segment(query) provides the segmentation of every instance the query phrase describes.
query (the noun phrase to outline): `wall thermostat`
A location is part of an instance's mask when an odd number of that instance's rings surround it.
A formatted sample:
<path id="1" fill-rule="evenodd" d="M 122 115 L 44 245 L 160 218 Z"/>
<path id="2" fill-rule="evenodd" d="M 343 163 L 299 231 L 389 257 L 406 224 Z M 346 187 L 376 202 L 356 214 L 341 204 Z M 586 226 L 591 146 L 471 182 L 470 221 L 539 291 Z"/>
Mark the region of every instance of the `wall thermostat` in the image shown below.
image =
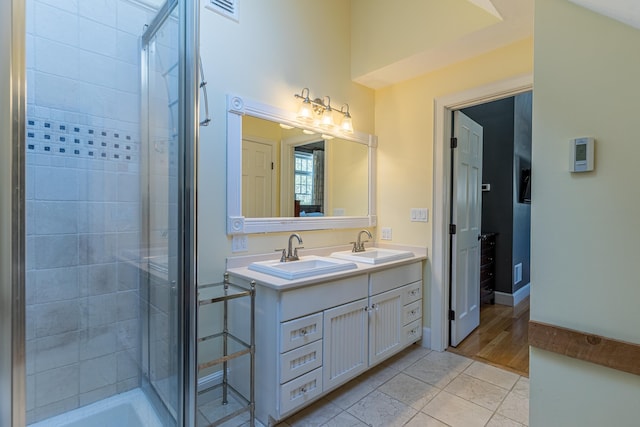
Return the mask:
<path id="1" fill-rule="evenodd" d="M 583 137 L 570 140 L 570 155 L 569 172 L 586 172 L 594 170 L 594 146 L 595 142 L 594 138 L 588 137 Z"/>

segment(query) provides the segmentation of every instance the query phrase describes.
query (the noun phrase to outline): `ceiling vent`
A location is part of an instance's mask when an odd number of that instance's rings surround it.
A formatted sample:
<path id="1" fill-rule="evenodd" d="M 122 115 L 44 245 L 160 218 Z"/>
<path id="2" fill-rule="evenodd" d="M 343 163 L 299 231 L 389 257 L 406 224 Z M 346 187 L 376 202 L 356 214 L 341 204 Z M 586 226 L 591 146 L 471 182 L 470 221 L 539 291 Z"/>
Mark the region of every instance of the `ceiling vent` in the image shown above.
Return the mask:
<path id="1" fill-rule="evenodd" d="M 238 16 L 238 0 L 208 0 L 208 3 L 205 7 L 208 9 L 212 10 L 221 15 L 231 19 L 237 22 L 239 21 Z"/>

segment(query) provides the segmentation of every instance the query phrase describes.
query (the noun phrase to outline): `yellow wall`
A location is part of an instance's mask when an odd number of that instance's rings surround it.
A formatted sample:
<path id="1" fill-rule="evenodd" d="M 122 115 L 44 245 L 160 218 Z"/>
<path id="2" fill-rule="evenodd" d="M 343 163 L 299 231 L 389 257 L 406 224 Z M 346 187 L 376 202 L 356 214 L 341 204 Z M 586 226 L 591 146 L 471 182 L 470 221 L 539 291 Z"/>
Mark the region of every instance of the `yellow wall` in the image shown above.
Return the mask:
<path id="1" fill-rule="evenodd" d="M 376 91 L 376 133 L 378 137 L 378 227 L 393 227 L 393 241 L 414 245 L 431 247 L 431 223 L 410 222 L 410 208 L 415 207 L 428 207 L 431 219 L 433 177 L 433 139 L 434 99 L 493 82 L 531 72 L 533 64 L 532 51 L 532 38 L 511 45 L 406 82 Z"/>
<path id="2" fill-rule="evenodd" d="M 532 252 L 531 319 L 640 344 L 640 313 L 637 308 L 640 295 L 637 270 L 640 208 L 637 169 L 640 150 L 637 134 L 640 64 L 640 31 L 562 0 L 537 0 L 535 12 L 535 50 L 533 123 Z M 637 397 L 640 392 L 640 377 L 619 372 L 534 349 L 531 353 L 531 426 L 638 425 L 640 410 Z M 568 173 L 569 139 L 581 136 L 596 137 L 595 172 L 582 174 Z"/>
<path id="3" fill-rule="evenodd" d="M 351 82 L 350 74 L 350 3 L 342 0 L 305 1 L 295 0 L 266 1 L 260 0 L 246 0 L 239 7 L 239 22 L 231 21 L 203 7 L 201 11 L 201 54 L 208 84 L 209 106 L 213 121 L 209 127 L 201 128 L 199 174 L 198 213 L 199 283 L 205 283 L 220 280 L 225 267 L 225 258 L 231 255 L 231 240 L 226 234 L 226 93 L 232 93 L 284 109 L 295 111 L 296 101 L 293 95 L 300 92 L 303 87 L 309 87 L 313 96 L 330 95 L 335 107 L 348 102 L 355 126 L 360 131 L 374 133 L 374 91 Z M 305 248 L 344 244 L 354 239 L 357 230 L 302 232 Z M 288 233 L 250 235 L 248 244 L 250 253 L 270 252 L 285 245 Z"/>
<path id="4" fill-rule="evenodd" d="M 433 204 L 433 175 L 434 99 L 530 72 L 533 67 L 533 39 L 527 39 L 409 81 L 376 91 L 376 133 L 378 137 L 377 206 L 378 218 L 377 231 L 379 240 L 381 227 L 392 227 L 392 242 L 427 247 L 431 255 Z M 429 222 L 410 222 L 410 208 L 429 208 Z M 423 323 L 430 327 L 430 300 L 425 297 Z M 430 296 L 429 264 L 427 260 L 424 295 Z"/>
<path id="5" fill-rule="evenodd" d="M 458 39 L 467 34 L 499 22 L 498 18 L 465 0 L 405 0 L 401 2 L 390 2 L 386 0 L 352 0 L 352 32 L 351 41 L 352 53 L 351 62 L 353 79 L 357 78 L 404 59 L 440 46 L 445 43 Z"/>

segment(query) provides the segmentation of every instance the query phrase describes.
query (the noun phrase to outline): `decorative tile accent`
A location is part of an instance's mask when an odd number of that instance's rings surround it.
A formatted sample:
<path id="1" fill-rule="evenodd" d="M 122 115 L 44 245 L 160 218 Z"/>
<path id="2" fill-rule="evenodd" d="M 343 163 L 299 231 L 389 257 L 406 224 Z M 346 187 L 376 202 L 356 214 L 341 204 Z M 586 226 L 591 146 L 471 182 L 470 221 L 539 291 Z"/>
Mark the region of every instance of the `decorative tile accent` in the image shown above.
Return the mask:
<path id="1" fill-rule="evenodd" d="M 134 154 L 139 151 L 139 145 L 128 131 L 99 129 L 78 124 L 63 122 L 56 122 L 38 117 L 28 117 L 27 122 L 27 138 L 29 142 L 28 149 L 37 152 L 67 156 L 78 156 L 88 158 L 97 157 L 105 161 L 111 161 L 121 163 L 137 163 L 138 159 Z M 97 146 L 105 150 L 98 153 L 93 150 L 82 150 L 78 148 L 71 149 L 71 144 L 79 146 L 93 147 Z M 120 140 L 125 140 L 127 144 L 121 144 Z M 45 144 L 50 142 L 56 145 Z"/>

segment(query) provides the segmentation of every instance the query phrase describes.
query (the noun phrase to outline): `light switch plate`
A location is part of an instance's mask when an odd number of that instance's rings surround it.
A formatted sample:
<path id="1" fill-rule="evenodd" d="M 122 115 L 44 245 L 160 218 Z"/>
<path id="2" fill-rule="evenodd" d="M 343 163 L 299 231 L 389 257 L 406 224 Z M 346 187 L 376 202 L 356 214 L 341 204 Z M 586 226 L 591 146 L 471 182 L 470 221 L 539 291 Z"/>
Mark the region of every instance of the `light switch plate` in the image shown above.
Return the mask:
<path id="1" fill-rule="evenodd" d="M 382 227 L 381 230 L 381 240 L 392 240 L 392 228 L 388 227 Z"/>
<path id="2" fill-rule="evenodd" d="M 426 208 L 411 208 L 410 214 L 410 218 L 412 222 L 428 222 L 428 209 Z"/>

